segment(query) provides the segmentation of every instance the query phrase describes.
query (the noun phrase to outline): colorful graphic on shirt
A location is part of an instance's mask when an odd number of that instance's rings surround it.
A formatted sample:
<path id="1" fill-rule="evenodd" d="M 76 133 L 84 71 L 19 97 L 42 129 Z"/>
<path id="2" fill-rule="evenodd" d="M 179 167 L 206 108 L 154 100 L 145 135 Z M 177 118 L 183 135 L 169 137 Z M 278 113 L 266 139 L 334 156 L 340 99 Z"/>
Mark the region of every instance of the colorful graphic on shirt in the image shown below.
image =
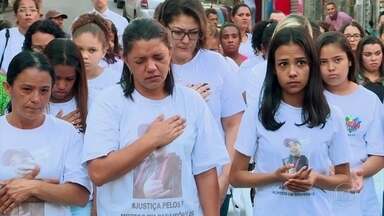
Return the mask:
<path id="1" fill-rule="evenodd" d="M 133 198 L 140 199 L 154 199 L 177 198 L 182 197 L 182 160 L 175 152 L 168 153 L 166 146 L 151 153 L 139 166 L 134 169 L 133 178 L 134 183 L 133 187 Z M 142 125 L 138 127 L 138 136 L 144 134 L 148 127 L 148 125 Z"/>
<path id="2" fill-rule="evenodd" d="M 282 160 L 284 165 L 289 164 L 293 164 L 294 166 L 293 168 L 289 169 L 288 173 L 294 173 L 298 171 L 303 167 L 306 166 L 308 167 L 308 158 L 304 155 L 302 153 L 302 144 L 298 139 L 286 138 L 283 142 L 285 146 L 289 148 L 290 155 Z"/>
<path id="3" fill-rule="evenodd" d="M 362 121 L 358 118 L 360 117 L 354 117 L 350 115 L 349 115 L 345 117 L 346 126 L 349 133 L 352 133 L 359 129 L 361 127 L 361 123 Z"/>
<path id="4" fill-rule="evenodd" d="M 27 150 L 23 149 L 8 149 L 1 155 L 0 160 L 1 165 L 9 169 L 10 172 L 13 172 L 16 178 L 28 178 L 32 179 L 36 177 L 40 172 L 40 168 L 31 154 Z M 9 214 L 6 216 L 25 216 L 36 215 L 43 216 L 45 215 L 44 210 L 44 203 L 40 202 L 41 203 L 24 203 L 20 205 L 16 208 Z M 1 213 L 0 216 L 4 216 Z"/>

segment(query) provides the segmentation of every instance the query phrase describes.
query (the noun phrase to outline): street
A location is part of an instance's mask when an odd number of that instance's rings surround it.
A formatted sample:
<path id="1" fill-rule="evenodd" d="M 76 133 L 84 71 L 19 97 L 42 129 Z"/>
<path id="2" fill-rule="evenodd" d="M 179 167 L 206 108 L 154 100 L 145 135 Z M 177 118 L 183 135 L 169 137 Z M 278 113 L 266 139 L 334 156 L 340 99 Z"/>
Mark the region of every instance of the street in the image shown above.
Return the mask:
<path id="1" fill-rule="evenodd" d="M 43 2 L 42 11 L 44 15 L 48 10 L 54 9 L 59 11 L 68 15 L 68 19 L 66 20 L 65 21 L 65 29 L 68 33 L 69 32 L 70 26 L 74 19 L 81 14 L 89 11 L 92 10 L 92 4 L 91 0 L 42 0 Z M 14 23 L 15 20 L 13 11 L 11 6 L 9 6 L 6 11 L 5 13 L 0 14 L 0 19 L 7 19 Z M 110 9 L 120 14 L 122 14 L 122 9 L 117 9 L 116 7 L 116 3 L 113 2 L 113 0 L 109 0 L 108 4 Z"/>

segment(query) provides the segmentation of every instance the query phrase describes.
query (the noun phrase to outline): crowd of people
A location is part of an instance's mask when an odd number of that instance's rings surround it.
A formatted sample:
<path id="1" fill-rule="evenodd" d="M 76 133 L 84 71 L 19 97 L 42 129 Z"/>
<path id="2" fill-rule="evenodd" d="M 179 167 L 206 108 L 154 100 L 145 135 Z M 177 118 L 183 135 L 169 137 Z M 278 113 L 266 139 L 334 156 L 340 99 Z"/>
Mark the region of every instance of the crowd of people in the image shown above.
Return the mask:
<path id="1" fill-rule="evenodd" d="M 384 166 L 384 31 L 384 13 L 379 14 L 376 31 L 367 31 L 347 14 L 337 10 L 335 2 L 328 2 L 325 7 L 327 18 L 321 22 L 299 15 L 273 11 L 269 19 L 254 23 L 254 11 L 245 2 L 228 9 L 225 23 L 220 23 L 218 11 L 212 8 L 204 9 L 199 0 L 166 0 L 157 7 L 153 19 L 135 19 L 128 24 L 126 19 L 108 9 L 108 0 L 92 0 L 94 9 L 75 18 L 68 33 L 63 30 L 63 21 L 69 17 L 56 9 L 42 14 L 40 0 L 15 0 L 13 7 L 17 22 L 15 27 L 7 26 L 0 33 L 0 216 L 40 216 L 187 215 L 225 216 L 230 211 L 247 211 L 249 215 L 294 215 L 375 216 L 384 215 L 382 206 L 384 178 L 380 178 L 380 172 Z M 246 188 L 244 203 L 236 203 L 234 195 L 238 188 Z"/>

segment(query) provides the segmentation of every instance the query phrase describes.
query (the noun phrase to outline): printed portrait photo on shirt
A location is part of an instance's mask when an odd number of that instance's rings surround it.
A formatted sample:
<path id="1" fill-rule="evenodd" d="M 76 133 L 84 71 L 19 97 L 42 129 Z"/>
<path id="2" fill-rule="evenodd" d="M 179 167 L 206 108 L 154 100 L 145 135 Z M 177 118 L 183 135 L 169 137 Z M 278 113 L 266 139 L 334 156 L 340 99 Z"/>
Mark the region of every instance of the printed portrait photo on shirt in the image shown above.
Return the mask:
<path id="1" fill-rule="evenodd" d="M 290 149 L 289 150 L 290 155 L 282 160 L 284 165 L 291 164 L 293 164 L 293 168 L 289 169 L 289 173 L 294 173 L 298 171 L 303 167 L 306 166 L 308 167 L 308 158 L 304 155 L 302 153 L 302 143 L 297 139 L 288 138 L 284 139 L 284 146 L 285 146 Z"/>
<path id="2" fill-rule="evenodd" d="M 36 177 L 39 173 L 40 169 L 34 158 L 30 152 L 25 149 L 8 149 L 1 154 L 0 163 L 0 169 L 2 169 L 10 175 L 14 175 L 13 177 L 31 178 L 31 179 Z M 44 210 L 44 202 L 36 203 L 30 203 L 26 202 L 21 204 L 17 209 L 17 211 L 13 211 L 5 216 L 25 216 L 36 215 L 43 216 L 45 215 Z M 0 216 L 4 216 L 1 213 Z"/>
<path id="3" fill-rule="evenodd" d="M 133 186 L 133 198 L 140 199 L 154 199 L 177 198 L 182 197 L 182 186 L 181 179 L 182 181 L 181 172 L 182 162 L 180 157 L 175 153 L 171 152 L 167 152 L 167 146 L 156 150 L 149 155 L 134 171 L 133 178 L 134 183 Z M 137 133 L 139 137 L 147 131 L 149 124 L 143 124 L 138 127 Z"/>
<path id="4" fill-rule="evenodd" d="M 24 149 L 7 149 L 1 156 L 1 165 L 5 167 L 8 167 L 11 174 L 16 175 L 13 177 L 23 177 L 28 178 L 28 176 L 32 175 L 34 176 L 30 176 L 33 178 L 38 174 L 39 168 L 30 152 Z"/>

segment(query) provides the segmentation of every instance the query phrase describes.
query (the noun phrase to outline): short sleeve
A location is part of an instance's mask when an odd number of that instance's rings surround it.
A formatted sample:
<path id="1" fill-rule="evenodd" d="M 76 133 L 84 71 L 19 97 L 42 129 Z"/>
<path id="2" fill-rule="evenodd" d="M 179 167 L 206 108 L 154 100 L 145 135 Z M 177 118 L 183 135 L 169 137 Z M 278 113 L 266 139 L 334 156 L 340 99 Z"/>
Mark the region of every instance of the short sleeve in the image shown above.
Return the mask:
<path id="1" fill-rule="evenodd" d="M 239 76 L 235 72 L 231 70 L 227 62 L 223 62 L 221 68 L 220 70 L 223 78 L 223 86 L 221 94 L 221 108 L 222 106 L 221 115 L 222 118 L 229 117 L 233 115 L 243 111 L 245 107 L 245 103 L 242 94 L 242 89 L 240 85 L 240 80 Z M 225 61 L 226 60 L 222 58 L 223 61 Z M 216 64 L 220 64 L 219 62 Z"/>
<path id="2" fill-rule="evenodd" d="M 247 73 L 249 74 L 247 79 L 244 83 L 246 91 L 246 95 L 247 103 L 248 104 L 259 101 L 261 97 L 261 94 L 266 74 L 266 63 L 263 62 L 249 69 L 250 71 Z"/>
<path id="3" fill-rule="evenodd" d="M 257 142 L 257 131 L 258 113 L 258 109 L 257 104 L 253 103 L 248 106 L 243 114 L 237 138 L 235 145 L 235 149 L 242 154 L 246 155 L 247 156 L 252 157 L 255 155 L 257 148 L 258 143 Z"/>
<path id="4" fill-rule="evenodd" d="M 66 183 L 67 182 L 75 183 L 80 185 L 84 187 L 92 194 L 92 188 L 90 179 L 89 179 L 86 167 L 82 165 L 80 156 L 83 149 L 83 135 L 74 129 L 70 131 L 73 133 L 65 155 L 64 172 L 62 182 Z"/>
<path id="5" fill-rule="evenodd" d="M 384 132 L 383 134 L 384 129 L 383 125 L 384 121 L 384 113 L 383 106 L 379 99 L 375 96 L 375 107 L 373 115 L 372 120 L 368 126 L 366 134 L 364 136 L 365 141 L 367 149 L 367 154 L 369 155 L 384 156 Z"/>
<path id="6" fill-rule="evenodd" d="M 83 162 L 106 156 L 111 152 L 117 150 L 119 147 L 119 126 L 121 109 L 116 101 L 116 100 L 121 99 L 116 91 L 110 91 L 112 88 L 108 88 L 97 95 L 91 106 L 91 108 L 87 118 L 87 127 L 84 139 Z M 116 89 L 113 86 L 112 89 Z M 115 97 L 111 97 L 112 94 Z"/>
<path id="7" fill-rule="evenodd" d="M 211 113 L 207 105 L 200 96 L 196 94 L 195 97 L 198 102 L 195 106 L 195 112 L 197 116 L 195 124 L 196 129 L 197 133 L 195 144 L 192 153 L 192 174 L 197 175 L 215 167 L 220 167 L 224 165 L 229 163 L 230 161 L 226 148 L 223 135 L 220 132 L 218 126 Z"/>
<path id="8" fill-rule="evenodd" d="M 331 161 L 334 166 L 338 165 L 348 163 L 351 161 L 351 152 L 349 140 L 346 127 L 342 117 L 341 111 L 336 107 L 332 107 L 331 110 L 331 116 L 327 124 L 331 123 L 334 127 L 333 128 L 333 133 L 331 142 L 329 144 L 328 149 L 328 153 Z"/>

